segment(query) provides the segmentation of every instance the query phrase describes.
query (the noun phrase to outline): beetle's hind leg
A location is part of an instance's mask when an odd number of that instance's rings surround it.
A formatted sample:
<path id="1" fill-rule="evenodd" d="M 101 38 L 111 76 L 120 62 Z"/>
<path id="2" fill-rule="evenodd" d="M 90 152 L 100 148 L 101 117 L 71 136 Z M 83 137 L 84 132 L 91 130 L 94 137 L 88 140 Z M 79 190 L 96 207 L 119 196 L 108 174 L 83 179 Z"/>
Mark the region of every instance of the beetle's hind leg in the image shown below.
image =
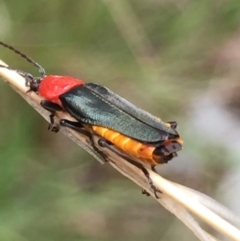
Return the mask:
<path id="1" fill-rule="evenodd" d="M 158 174 L 157 169 L 156 171 L 155 165 L 151 165 L 151 170 L 156 173 Z M 145 196 L 150 196 L 150 194 L 144 189 L 142 189 L 142 194 L 147 195 Z M 158 195 L 157 197 L 155 191 L 154 193 L 156 198 L 158 198 Z M 157 190 L 157 192 L 162 193 L 160 190 Z M 149 177 L 147 178 L 151 179 L 149 175 L 148 173 L 148 175 Z M 144 172 L 145 176 L 146 176 L 146 175 Z M 152 184 L 153 186 L 153 183 Z"/>
<path id="2" fill-rule="evenodd" d="M 136 161 L 135 161 L 121 153 L 120 151 L 113 147 L 115 146 L 113 145 L 104 139 L 99 139 L 99 145 L 103 147 L 107 148 L 115 153 L 119 156 L 121 157 L 138 168 L 141 169 L 147 179 L 150 186 L 154 194 L 157 199 L 159 198 L 157 194 L 157 193 L 161 193 L 161 191 L 157 189 L 153 183 L 153 182 L 147 169 L 140 163 Z M 148 197 L 149 195 L 149 194 L 146 190 L 142 190 L 142 193 L 147 195 Z M 156 171 L 152 165 L 152 170 L 156 172 Z"/>
<path id="3" fill-rule="evenodd" d="M 76 131 L 88 137 L 90 144 L 95 152 L 98 153 L 101 158 L 104 162 L 107 162 L 107 155 L 105 154 L 96 147 L 98 146 L 95 145 L 93 136 L 89 131 L 85 130 L 83 125 L 79 122 L 70 121 L 65 119 L 61 119 L 60 121 L 60 125 L 66 127 L 67 127 Z"/>
<path id="4" fill-rule="evenodd" d="M 176 130 L 178 125 L 179 124 L 175 121 L 169 121 L 165 123 L 169 124 L 172 129 Z"/>

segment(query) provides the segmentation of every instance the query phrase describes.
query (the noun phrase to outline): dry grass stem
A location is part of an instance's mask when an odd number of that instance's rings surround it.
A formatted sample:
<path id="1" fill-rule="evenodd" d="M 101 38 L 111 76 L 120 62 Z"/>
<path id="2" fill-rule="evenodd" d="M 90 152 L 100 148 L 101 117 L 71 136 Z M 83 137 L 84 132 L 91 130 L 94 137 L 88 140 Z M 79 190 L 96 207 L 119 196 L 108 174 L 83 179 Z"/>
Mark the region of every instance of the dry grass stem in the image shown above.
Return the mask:
<path id="1" fill-rule="evenodd" d="M 207 204 L 205 207 L 206 202 L 210 203 L 214 206 L 218 206 L 218 214 L 220 206 L 220 214 L 221 212 L 221 205 L 207 197 L 205 201 L 204 195 L 171 182 L 165 179 L 148 169 L 149 172 L 154 184 L 162 193 L 157 201 L 182 221 L 201 240 L 216 240 L 203 230 L 186 209 L 189 210 L 215 229 L 233 240 L 240 240 L 240 232 L 236 227 L 225 220 L 213 212 L 214 208 L 209 209 Z M 41 97 L 40 97 L 34 93 L 26 93 L 28 88 L 25 85 L 25 79 L 16 73 L 15 71 L 4 68 L 0 68 L 0 76 L 34 108 L 41 115 L 49 122 L 49 112 L 44 109 L 40 106 Z M 151 196 L 155 198 L 153 193 L 142 171 L 138 168 L 109 150 L 105 148 L 100 149 L 109 156 L 109 164 L 122 174 L 130 179 L 142 188 L 148 191 Z M 93 150 L 87 138 L 83 135 L 70 129 L 62 127 L 61 131 L 65 134 L 77 144 L 90 153 L 95 158 L 102 163 L 102 161 Z M 66 113 L 62 112 L 57 112 L 56 117 L 57 120 L 62 119 L 74 119 Z M 231 215 L 233 217 L 228 221 L 239 220 L 228 210 L 226 215 L 226 209 L 222 206 L 222 212 L 225 212 L 225 215 L 220 215 L 224 217 Z M 94 135 L 95 140 L 97 141 L 99 137 Z M 2 61 L 0 64 L 4 64 Z"/>

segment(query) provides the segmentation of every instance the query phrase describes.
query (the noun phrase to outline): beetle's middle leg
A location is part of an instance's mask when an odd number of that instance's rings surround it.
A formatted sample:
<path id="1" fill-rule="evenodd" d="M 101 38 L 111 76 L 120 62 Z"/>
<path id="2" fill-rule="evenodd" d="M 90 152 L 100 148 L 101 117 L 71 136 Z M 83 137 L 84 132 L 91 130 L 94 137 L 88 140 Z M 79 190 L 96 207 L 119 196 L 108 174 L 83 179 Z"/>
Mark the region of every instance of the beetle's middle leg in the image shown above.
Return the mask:
<path id="1" fill-rule="evenodd" d="M 90 144 L 94 150 L 95 151 L 100 155 L 101 159 L 105 162 L 107 161 L 107 155 L 100 150 L 98 148 L 95 144 L 93 136 L 89 131 L 85 130 L 83 125 L 79 122 L 70 121 L 65 119 L 61 119 L 60 121 L 60 125 L 66 127 L 70 128 L 88 137 Z"/>

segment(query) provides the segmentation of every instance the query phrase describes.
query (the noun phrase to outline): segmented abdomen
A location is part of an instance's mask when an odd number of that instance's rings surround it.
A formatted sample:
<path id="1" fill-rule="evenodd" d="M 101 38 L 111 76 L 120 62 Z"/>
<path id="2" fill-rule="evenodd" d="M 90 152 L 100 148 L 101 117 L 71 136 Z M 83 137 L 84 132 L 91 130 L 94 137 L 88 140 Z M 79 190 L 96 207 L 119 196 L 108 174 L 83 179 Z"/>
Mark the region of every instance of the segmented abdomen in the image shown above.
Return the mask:
<path id="1" fill-rule="evenodd" d="M 156 148 L 156 146 L 139 142 L 117 132 L 109 129 L 107 128 L 96 126 L 92 126 L 92 129 L 99 135 L 103 137 L 110 142 L 114 144 L 114 145 L 128 154 L 129 154 L 140 159 L 145 162 L 152 165 L 157 165 L 160 163 L 155 160 L 154 159 L 153 152 Z"/>

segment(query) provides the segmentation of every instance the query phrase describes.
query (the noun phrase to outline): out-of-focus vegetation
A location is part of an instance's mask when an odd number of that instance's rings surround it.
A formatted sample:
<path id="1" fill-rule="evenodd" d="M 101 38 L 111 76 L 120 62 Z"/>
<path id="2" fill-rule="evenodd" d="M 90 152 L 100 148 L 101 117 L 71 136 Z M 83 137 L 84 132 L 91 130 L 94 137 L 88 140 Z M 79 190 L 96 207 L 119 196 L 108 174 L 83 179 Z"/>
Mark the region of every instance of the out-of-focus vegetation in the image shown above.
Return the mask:
<path id="1" fill-rule="evenodd" d="M 185 141 L 184 150 L 170 163 L 159 169 L 160 173 L 169 179 L 202 191 L 224 203 L 239 212 L 239 199 L 236 194 L 238 171 L 240 139 L 238 133 L 239 109 L 240 25 L 240 1 L 193 1 L 121 0 L 115 1 L 105 0 L 51 1 L 9 0 L 0 2 L 0 38 L 31 56 L 45 68 L 47 72 L 62 75 L 70 75 L 107 86 L 122 96 L 164 120 L 176 120 L 179 124 L 179 131 Z M 47 131 L 47 124 L 41 117 L 4 83 L 0 83 L 0 241 L 23 241 L 130 240 L 180 240 L 195 240 L 192 234 L 177 220 L 151 199 L 141 195 L 138 188 L 107 165 L 102 166 L 90 156 L 61 134 L 54 134 Z M 0 46 L 1 58 L 13 67 L 37 74 L 37 70 L 26 61 L 10 51 Z"/>

